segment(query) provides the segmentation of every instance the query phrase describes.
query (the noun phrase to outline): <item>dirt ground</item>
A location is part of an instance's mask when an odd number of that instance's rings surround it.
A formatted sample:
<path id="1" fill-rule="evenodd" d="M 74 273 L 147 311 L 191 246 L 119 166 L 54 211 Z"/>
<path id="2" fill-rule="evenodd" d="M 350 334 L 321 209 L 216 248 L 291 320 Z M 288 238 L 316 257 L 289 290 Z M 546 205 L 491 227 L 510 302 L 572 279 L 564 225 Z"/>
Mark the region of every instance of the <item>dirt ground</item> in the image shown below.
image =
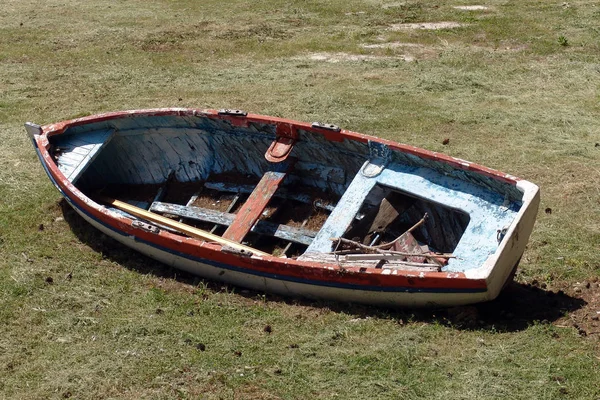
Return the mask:
<path id="1" fill-rule="evenodd" d="M 550 323 L 557 327 L 566 328 L 574 328 L 580 336 L 593 340 L 600 346 L 600 280 L 595 278 L 569 286 L 565 284 L 548 290 L 545 284 L 534 281 L 530 284 L 526 284 L 514 282 L 508 285 L 495 301 L 469 306 L 450 308 L 445 311 L 448 321 L 460 327 L 468 329 L 475 329 L 487 326 L 491 326 L 500 331 L 515 331 L 523 329 L 535 321 L 542 323 Z"/>
<path id="2" fill-rule="evenodd" d="M 581 336 L 591 337 L 600 342 L 600 281 L 596 278 L 591 280 L 577 283 L 571 286 L 565 286 L 564 292 L 576 298 L 583 300 L 585 304 L 577 310 L 556 321 L 556 326 L 572 326 L 577 329 Z"/>

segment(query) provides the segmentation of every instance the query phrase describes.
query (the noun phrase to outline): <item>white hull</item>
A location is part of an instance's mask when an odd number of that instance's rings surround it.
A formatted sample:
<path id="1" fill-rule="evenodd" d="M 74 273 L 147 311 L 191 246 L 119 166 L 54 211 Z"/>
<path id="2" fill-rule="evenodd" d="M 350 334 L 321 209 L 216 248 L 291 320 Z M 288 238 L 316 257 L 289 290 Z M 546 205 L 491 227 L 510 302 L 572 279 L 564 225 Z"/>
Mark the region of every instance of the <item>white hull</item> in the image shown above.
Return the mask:
<path id="1" fill-rule="evenodd" d="M 358 290 L 301 283 L 270 278 L 219 267 L 182 257 L 138 241 L 133 237 L 125 236 L 106 227 L 74 207 L 75 211 L 93 226 L 112 238 L 133 249 L 145 255 L 172 267 L 189 272 L 204 278 L 258 291 L 277 294 L 289 297 L 302 297 L 310 299 L 322 299 L 345 303 L 359 303 L 395 307 L 429 307 L 462 305 L 490 300 L 488 292 L 466 293 L 436 292 L 391 292 Z"/>

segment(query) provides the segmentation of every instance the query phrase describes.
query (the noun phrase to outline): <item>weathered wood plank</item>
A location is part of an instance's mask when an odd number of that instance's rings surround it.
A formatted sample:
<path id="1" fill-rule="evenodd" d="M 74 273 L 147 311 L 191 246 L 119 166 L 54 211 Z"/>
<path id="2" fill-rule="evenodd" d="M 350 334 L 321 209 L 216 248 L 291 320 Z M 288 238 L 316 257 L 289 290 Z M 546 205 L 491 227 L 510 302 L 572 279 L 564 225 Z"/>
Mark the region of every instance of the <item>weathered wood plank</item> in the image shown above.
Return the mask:
<path id="1" fill-rule="evenodd" d="M 162 216 L 131 205 L 121 201 L 104 197 L 98 199 L 104 202 L 129 213 L 137 217 L 175 229 L 191 237 L 202 239 L 207 241 L 219 243 L 224 246 L 229 246 L 235 249 L 251 253 L 262 256 L 269 256 L 269 254 L 261 251 L 221 237 L 183 223 L 178 222 Z"/>
<path id="2" fill-rule="evenodd" d="M 74 160 L 70 158 L 66 157 L 62 157 L 62 156 L 63 155 L 59 156 L 57 162 L 60 170 L 61 167 L 65 167 L 68 169 L 66 170 L 71 170 L 75 169 L 78 164 L 79 164 L 81 160 Z"/>
<path id="3" fill-rule="evenodd" d="M 155 202 L 150 206 L 150 211 L 155 212 L 166 213 L 190 219 L 217 224 L 225 226 L 230 226 L 235 219 L 235 214 L 221 212 L 204 208 L 192 206 L 184 206 L 175 204 L 159 202 Z M 260 220 L 251 228 L 251 232 L 262 235 L 269 236 L 273 236 L 288 241 L 309 246 L 317 232 L 305 229 L 297 228 Z"/>
<path id="4" fill-rule="evenodd" d="M 408 271 L 431 272 L 437 272 L 440 270 L 439 266 L 432 264 L 423 264 L 413 263 L 392 259 L 386 260 L 381 257 L 373 258 L 368 257 L 362 259 L 358 258 L 353 259 L 346 256 L 340 256 L 324 253 L 307 252 L 303 254 L 300 260 L 305 261 L 335 264 L 343 268 L 351 267 L 372 268 L 380 268 L 384 270 L 397 270 Z M 378 255 L 368 255 L 371 256 L 380 256 Z"/>
<path id="5" fill-rule="evenodd" d="M 88 147 L 90 148 L 80 147 L 76 147 L 62 148 L 63 153 L 70 153 L 76 155 L 86 156 L 89 152 L 93 146 Z"/>
<path id="6" fill-rule="evenodd" d="M 88 155 L 91 149 L 89 150 L 84 150 L 84 154 L 76 153 L 72 150 L 66 150 L 59 154 L 57 158 L 62 162 L 69 161 L 73 162 L 78 164 L 80 162 Z"/>
<path id="7" fill-rule="evenodd" d="M 308 162 L 297 162 L 294 167 L 295 174 L 302 176 L 302 178 L 310 178 L 321 181 L 341 184 L 345 183 L 346 178 L 344 169 L 339 167 L 334 167 Z"/>
<path id="8" fill-rule="evenodd" d="M 328 204 L 318 201 L 313 201 L 312 197 L 305 194 L 291 193 L 284 188 L 280 188 L 274 195 L 276 197 L 288 200 L 292 200 L 307 204 L 312 204 L 316 207 L 330 212 L 335 208 L 335 204 Z M 209 189 L 231 193 L 244 193 L 242 194 L 252 193 L 254 187 L 251 185 L 227 183 L 223 182 L 207 182 L 203 185 Z M 359 218 L 362 218 L 362 214 Z"/>
<path id="9" fill-rule="evenodd" d="M 68 177 L 69 180 L 74 183 L 83 173 L 88 168 L 91 163 L 98 155 L 102 148 L 104 148 L 110 141 L 115 134 L 115 130 L 107 130 L 109 131 L 98 132 L 98 134 L 88 138 L 88 139 L 96 142 L 92 149 L 89 152 L 81 161 L 75 169 Z"/>
<path id="10" fill-rule="evenodd" d="M 352 182 L 332 212 L 311 244 L 308 250 L 310 252 L 321 252 L 326 253 L 332 251 L 332 244 L 330 238 L 335 237 L 342 237 L 359 211 L 367 195 L 373 188 L 377 182 L 377 179 L 365 177 L 361 173 L 357 173 Z"/>
<path id="11" fill-rule="evenodd" d="M 223 235 L 224 238 L 238 242 L 241 242 L 246 235 L 258 220 L 272 197 L 286 176 L 286 172 L 281 172 L 267 171 L 263 176 L 254 190 L 239 210 L 234 221 L 228 228 Z"/>
<path id="12" fill-rule="evenodd" d="M 405 255 L 391 254 L 350 254 L 346 255 L 340 255 L 341 259 L 345 261 L 352 261 L 373 260 L 377 260 L 398 261 L 402 265 L 430 267 L 438 268 L 440 267 L 434 264 L 429 264 L 421 262 L 417 262 L 405 261 L 406 257 Z"/>
<path id="13" fill-rule="evenodd" d="M 222 182 L 206 182 L 204 185 L 206 188 L 215 190 L 220 191 L 232 193 L 241 193 L 245 194 L 252 193 L 254 189 L 254 185 L 242 184 L 237 184 Z M 312 200 L 310 195 L 289 193 L 285 188 L 282 188 L 273 195 L 276 197 L 283 198 L 297 201 L 308 204 L 312 204 Z"/>

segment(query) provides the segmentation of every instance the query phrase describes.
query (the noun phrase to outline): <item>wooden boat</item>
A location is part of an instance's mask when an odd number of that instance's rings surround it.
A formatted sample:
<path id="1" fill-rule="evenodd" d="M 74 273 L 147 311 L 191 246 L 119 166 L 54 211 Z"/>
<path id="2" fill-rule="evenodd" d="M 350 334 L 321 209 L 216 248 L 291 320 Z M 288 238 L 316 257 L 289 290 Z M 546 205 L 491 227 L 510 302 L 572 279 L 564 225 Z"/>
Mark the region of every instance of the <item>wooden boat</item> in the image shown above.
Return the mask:
<path id="1" fill-rule="evenodd" d="M 72 207 L 93 226 L 126 245 L 168 265 L 209 278 L 252 289 L 286 295 L 393 306 L 450 306 L 493 300 L 513 274 L 530 236 L 539 204 L 539 188 L 528 181 L 452 157 L 318 123 L 311 124 L 231 110 L 155 109 L 102 114 L 41 126 L 27 122 L 26 127 L 48 176 Z"/>

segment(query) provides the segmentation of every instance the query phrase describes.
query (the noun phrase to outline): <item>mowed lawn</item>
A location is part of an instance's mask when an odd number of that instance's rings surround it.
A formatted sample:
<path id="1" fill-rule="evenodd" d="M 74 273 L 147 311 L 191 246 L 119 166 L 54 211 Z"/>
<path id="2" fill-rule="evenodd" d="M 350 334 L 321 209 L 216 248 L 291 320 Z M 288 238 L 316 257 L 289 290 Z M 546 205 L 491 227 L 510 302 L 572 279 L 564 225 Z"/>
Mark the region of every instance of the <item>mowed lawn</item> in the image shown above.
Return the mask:
<path id="1" fill-rule="evenodd" d="M 591 0 L 571 1 L 490 0 L 480 3 L 462 1 L 322 0 L 195 1 L 191 0 L 57 1 L 3 0 L 0 10 L 0 399 L 97 398 L 316 399 L 481 398 L 600 398 L 600 3 Z M 87 225 L 63 201 L 44 173 L 23 127 L 25 120 L 43 124 L 100 112 L 158 107 L 232 108 L 312 122 L 317 120 L 463 158 L 536 182 L 542 189 L 542 202 L 535 229 L 513 284 L 495 302 L 446 310 L 389 310 L 355 305 L 286 299 L 211 282 L 166 267 L 123 247 Z"/>

